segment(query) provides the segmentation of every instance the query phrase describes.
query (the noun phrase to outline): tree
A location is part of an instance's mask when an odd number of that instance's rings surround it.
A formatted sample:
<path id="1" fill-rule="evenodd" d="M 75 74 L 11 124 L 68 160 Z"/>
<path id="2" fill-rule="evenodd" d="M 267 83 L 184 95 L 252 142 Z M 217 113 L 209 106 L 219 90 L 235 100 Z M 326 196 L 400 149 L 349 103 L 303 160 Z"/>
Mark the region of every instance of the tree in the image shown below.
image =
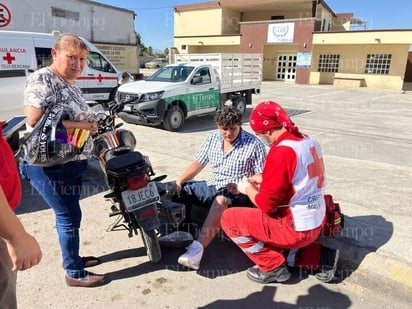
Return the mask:
<path id="1" fill-rule="evenodd" d="M 144 44 L 141 37 L 140 33 L 137 33 L 136 31 L 136 43 L 139 49 L 139 56 L 145 57 L 150 56 L 155 56 L 160 58 L 167 57 L 167 56 L 169 53 L 169 49 L 167 48 L 164 49 L 163 53 L 158 51 L 154 51 L 152 47 L 151 46 L 147 47 Z"/>
<path id="2" fill-rule="evenodd" d="M 151 54 L 151 47 L 147 48 L 142 41 L 141 34 L 136 32 L 136 42 L 139 49 L 139 56 L 150 56 Z M 149 50 L 150 48 L 150 52 Z"/>

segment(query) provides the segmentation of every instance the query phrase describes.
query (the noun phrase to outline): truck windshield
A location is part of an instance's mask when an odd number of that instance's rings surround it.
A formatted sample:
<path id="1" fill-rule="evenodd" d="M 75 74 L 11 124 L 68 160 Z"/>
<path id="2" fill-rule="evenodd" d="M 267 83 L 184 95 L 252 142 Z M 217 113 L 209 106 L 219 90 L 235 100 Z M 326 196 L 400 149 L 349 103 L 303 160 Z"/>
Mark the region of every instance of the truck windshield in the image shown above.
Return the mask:
<path id="1" fill-rule="evenodd" d="M 148 78 L 145 80 L 148 81 L 173 82 L 181 82 L 185 81 L 193 70 L 195 68 L 192 66 L 182 66 L 178 65 L 180 66 L 166 66 L 160 69 Z"/>

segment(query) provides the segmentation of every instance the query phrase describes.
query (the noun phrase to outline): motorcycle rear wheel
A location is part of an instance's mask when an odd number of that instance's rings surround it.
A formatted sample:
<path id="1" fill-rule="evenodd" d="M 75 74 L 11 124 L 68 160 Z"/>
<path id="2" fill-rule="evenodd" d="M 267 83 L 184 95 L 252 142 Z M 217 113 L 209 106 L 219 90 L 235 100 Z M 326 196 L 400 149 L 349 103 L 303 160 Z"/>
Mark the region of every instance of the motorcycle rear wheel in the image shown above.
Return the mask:
<path id="1" fill-rule="evenodd" d="M 158 262 L 161 260 L 162 256 L 161 250 L 157 235 L 157 230 L 155 229 L 150 230 L 146 231 L 142 229 L 140 229 L 141 235 L 146 249 L 146 253 L 150 261 L 154 263 Z"/>

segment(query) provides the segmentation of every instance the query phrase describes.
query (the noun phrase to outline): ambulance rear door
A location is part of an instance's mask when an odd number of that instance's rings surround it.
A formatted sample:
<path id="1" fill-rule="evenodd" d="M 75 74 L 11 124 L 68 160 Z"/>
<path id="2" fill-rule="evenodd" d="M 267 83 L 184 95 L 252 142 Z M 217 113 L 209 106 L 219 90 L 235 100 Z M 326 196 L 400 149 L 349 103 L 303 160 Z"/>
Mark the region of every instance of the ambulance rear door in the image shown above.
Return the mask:
<path id="1" fill-rule="evenodd" d="M 96 50 L 91 49 L 87 59 L 87 65 L 82 74 L 78 79 L 85 97 L 88 100 L 102 101 L 113 100 L 117 89 L 120 72 L 100 53 Z"/>

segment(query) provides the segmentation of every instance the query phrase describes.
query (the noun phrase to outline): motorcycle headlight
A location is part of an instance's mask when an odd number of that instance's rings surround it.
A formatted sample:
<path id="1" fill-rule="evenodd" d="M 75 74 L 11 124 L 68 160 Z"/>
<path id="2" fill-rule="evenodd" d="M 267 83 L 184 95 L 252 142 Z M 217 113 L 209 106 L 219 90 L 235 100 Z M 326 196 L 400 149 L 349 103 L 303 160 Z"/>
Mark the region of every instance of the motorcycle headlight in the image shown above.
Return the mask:
<path id="1" fill-rule="evenodd" d="M 140 102 L 151 101 L 160 99 L 163 95 L 164 91 L 158 91 L 160 92 L 156 92 L 146 93 L 141 96 Z"/>

